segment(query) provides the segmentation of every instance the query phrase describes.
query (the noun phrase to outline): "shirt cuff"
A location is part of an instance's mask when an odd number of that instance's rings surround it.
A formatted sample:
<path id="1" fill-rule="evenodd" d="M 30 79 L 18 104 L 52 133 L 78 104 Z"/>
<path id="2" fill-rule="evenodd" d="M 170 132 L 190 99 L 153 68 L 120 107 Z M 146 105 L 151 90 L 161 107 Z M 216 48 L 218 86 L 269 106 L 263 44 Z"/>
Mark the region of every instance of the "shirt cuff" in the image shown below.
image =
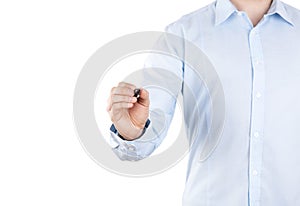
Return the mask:
<path id="1" fill-rule="evenodd" d="M 127 140 L 122 137 L 118 132 L 114 126 L 113 124 L 110 129 L 111 133 L 110 144 L 114 153 L 122 160 L 137 161 L 142 159 L 148 156 L 155 148 L 155 143 L 150 141 L 144 140 L 143 136 L 146 132 L 147 134 L 147 129 L 150 125 L 151 121 L 148 119 L 143 130 L 142 136 L 141 134 L 139 138 L 138 138 L 134 140 Z"/>

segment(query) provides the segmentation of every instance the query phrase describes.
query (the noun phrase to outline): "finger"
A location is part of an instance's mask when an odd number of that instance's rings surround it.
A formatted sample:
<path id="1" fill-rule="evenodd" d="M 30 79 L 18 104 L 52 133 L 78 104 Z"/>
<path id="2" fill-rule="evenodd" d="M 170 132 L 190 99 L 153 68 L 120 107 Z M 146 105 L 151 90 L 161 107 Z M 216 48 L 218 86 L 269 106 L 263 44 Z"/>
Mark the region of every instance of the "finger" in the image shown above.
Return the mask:
<path id="1" fill-rule="evenodd" d="M 118 95 L 113 95 L 112 94 L 111 99 L 112 104 L 120 102 L 130 103 L 134 103 L 138 100 L 136 99 L 138 98 L 130 96 Z"/>
<path id="2" fill-rule="evenodd" d="M 121 81 L 118 85 L 118 87 L 114 87 L 111 89 L 111 93 L 107 101 L 107 105 L 106 110 L 109 112 L 111 110 L 112 106 L 113 103 L 120 102 L 130 102 L 134 103 L 137 101 L 136 97 L 133 97 L 133 91 L 136 87 L 133 85 L 128 83 L 122 82 Z"/>
<path id="3" fill-rule="evenodd" d="M 127 87 L 123 87 L 117 86 L 119 87 L 114 87 L 111 92 L 112 95 L 118 95 L 129 96 L 133 96 L 134 92 L 133 93 L 133 89 Z"/>
<path id="4" fill-rule="evenodd" d="M 112 110 L 115 111 L 122 109 L 128 109 L 132 107 L 133 107 L 133 103 L 119 102 L 115 103 L 113 103 L 112 106 Z"/>
<path id="5" fill-rule="evenodd" d="M 133 90 L 137 87 L 136 86 L 132 84 L 125 82 L 119 82 L 118 86 L 121 87 L 126 87 Z"/>
<path id="6" fill-rule="evenodd" d="M 140 96 L 138 100 L 138 102 L 144 106 L 147 106 L 148 107 L 150 103 L 149 96 L 149 92 L 145 89 L 141 88 L 140 91 Z"/>
<path id="7" fill-rule="evenodd" d="M 111 99 L 114 89 L 115 91 L 116 87 L 112 87 L 111 90 L 110 94 L 107 100 L 107 105 L 106 110 L 109 112 L 111 110 L 112 104 L 112 97 Z"/>
<path id="8" fill-rule="evenodd" d="M 111 95 L 110 95 L 107 101 L 107 106 L 106 109 L 108 113 L 111 109 L 112 105 L 111 99 Z"/>

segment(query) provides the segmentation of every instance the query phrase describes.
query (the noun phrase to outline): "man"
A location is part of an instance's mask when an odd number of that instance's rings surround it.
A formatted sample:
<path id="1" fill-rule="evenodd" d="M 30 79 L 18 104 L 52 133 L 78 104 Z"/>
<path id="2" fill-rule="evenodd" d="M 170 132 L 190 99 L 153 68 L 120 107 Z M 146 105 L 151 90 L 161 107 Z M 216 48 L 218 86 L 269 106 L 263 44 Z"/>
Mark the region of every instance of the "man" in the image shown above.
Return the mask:
<path id="1" fill-rule="evenodd" d="M 190 206 L 249 206 L 293 206 L 300 205 L 300 134 L 299 130 L 300 114 L 300 96 L 298 91 L 300 87 L 300 12 L 278 0 L 217 0 L 216 2 L 183 17 L 176 22 L 167 27 L 167 31 L 182 37 L 194 43 L 208 56 L 215 68 L 221 80 L 225 95 L 226 111 L 224 128 L 221 141 L 215 151 L 204 161 L 198 161 L 198 146 L 191 148 L 185 191 L 183 197 L 183 205 Z M 150 143 L 136 144 L 142 138 L 149 115 L 149 94 L 145 89 L 141 89 L 139 100 L 133 96 L 135 85 L 121 82 L 118 86 L 112 89 L 108 109 L 116 131 L 111 135 L 119 146 L 114 148 L 123 159 L 136 160 L 149 156 L 163 138 L 158 137 Z M 135 153 L 130 156 L 123 155 L 126 143 L 135 146 Z M 180 66 L 173 68 L 183 76 L 183 81 L 190 82 L 184 74 L 185 70 Z M 160 101 L 155 98 L 151 98 L 151 102 Z"/>

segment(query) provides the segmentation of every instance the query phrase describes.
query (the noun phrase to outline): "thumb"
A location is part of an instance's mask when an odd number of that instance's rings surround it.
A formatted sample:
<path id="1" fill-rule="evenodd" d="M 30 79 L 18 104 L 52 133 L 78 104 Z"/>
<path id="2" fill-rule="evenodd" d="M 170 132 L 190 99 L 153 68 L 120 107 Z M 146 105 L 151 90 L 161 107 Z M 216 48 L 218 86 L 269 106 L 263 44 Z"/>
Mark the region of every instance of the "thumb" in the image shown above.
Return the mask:
<path id="1" fill-rule="evenodd" d="M 141 88 L 140 91 L 140 97 L 138 99 L 138 103 L 146 107 L 149 107 L 150 102 L 149 97 L 149 92 L 145 89 Z"/>

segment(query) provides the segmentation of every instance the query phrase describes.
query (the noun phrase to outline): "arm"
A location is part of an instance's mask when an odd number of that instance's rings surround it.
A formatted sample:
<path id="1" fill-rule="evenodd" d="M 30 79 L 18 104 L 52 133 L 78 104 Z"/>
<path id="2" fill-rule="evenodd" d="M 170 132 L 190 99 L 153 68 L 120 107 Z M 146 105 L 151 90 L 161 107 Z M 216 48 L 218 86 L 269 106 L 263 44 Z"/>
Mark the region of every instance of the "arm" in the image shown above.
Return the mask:
<path id="1" fill-rule="evenodd" d="M 116 131 L 111 133 L 111 144 L 115 153 L 123 160 L 138 160 L 149 156 L 160 144 L 166 135 L 167 131 L 172 119 L 175 108 L 177 96 L 181 91 L 182 87 L 183 71 L 183 62 L 168 55 L 156 54 L 151 54 L 147 59 L 143 73 L 139 83 L 135 82 L 136 79 L 129 79 L 125 82 L 130 82 L 134 84 L 120 83 L 117 87 L 112 89 L 110 100 L 109 112 Z M 133 98 L 135 85 L 143 85 L 143 89 L 141 89 L 141 95 L 139 99 Z M 169 47 L 172 49 L 166 40 L 162 38 L 159 43 L 159 46 Z M 151 119 L 151 123 L 146 130 L 145 126 L 147 119 Z"/>

